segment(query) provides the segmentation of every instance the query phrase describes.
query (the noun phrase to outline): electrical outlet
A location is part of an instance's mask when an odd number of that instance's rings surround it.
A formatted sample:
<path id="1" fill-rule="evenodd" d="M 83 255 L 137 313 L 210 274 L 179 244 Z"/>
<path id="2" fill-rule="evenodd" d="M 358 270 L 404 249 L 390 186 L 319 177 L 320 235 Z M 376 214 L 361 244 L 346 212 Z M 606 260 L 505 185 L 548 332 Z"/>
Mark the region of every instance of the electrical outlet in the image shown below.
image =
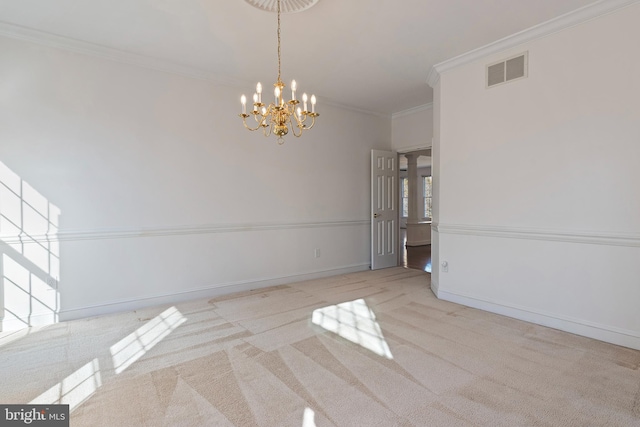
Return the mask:
<path id="1" fill-rule="evenodd" d="M 447 261 L 443 261 L 441 264 L 441 271 L 446 273 L 447 272 L 449 271 L 449 265 Z"/>
<path id="2" fill-rule="evenodd" d="M 319 248 L 317 248 L 314 250 L 314 254 L 315 258 L 319 258 L 321 256 L 321 252 Z"/>

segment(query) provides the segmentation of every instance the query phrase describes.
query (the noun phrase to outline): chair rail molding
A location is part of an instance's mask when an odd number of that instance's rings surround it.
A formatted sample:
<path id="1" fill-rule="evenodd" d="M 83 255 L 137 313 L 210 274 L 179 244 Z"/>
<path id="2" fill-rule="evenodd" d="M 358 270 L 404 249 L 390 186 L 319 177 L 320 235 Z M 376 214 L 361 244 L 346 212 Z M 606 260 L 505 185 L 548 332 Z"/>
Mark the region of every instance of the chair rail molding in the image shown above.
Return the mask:
<path id="1" fill-rule="evenodd" d="M 626 233 L 600 232 L 565 230 L 543 229 L 533 228 L 487 225 L 481 225 L 451 224 L 435 223 L 431 225 L 433 230 L 442 234 L 450 234 L 469 235 L 490 237 L 553 241 L 619 246 L 636 247 L 640 247 L 640 233 L 634 233 L 630 232 Z"/>
<path id="2" fill-rule="evenodd" d="M 364 220 L 309 221 L 305 222 L 244 223 L 232 224 L 210 224 L 155 227 L 139 227 L 117 228 L 86 230 L 77 230 L 59 231 L 55 233 L 36 233 L 22 232 L 18 235 L 0 235 L 0 240 L 7 244 L 93 240 L 134 238 L 202 234 L 264 231 L 269 230 L 304 229 L 370 226 L 370 219 Z"/>

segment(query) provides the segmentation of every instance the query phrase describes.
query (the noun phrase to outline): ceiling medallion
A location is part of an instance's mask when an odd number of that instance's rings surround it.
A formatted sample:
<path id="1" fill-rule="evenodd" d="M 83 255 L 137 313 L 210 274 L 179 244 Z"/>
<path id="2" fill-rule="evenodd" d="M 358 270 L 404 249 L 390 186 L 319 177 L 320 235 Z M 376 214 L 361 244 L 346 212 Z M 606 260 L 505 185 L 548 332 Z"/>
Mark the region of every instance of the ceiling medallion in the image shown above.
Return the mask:
<path id="1" fill-rule="evenodd" d="M 296 99 L 297 84 L 295 80 L 291 80 L 291 98 L 288 102 L 284 100 L 285 95 L 284 91 L 285 85 L 281 79 L 281 53 L 280 30 L 281 3 L 287 0 L 275 0 L 277 15 L 277 44 L 278 72 L 277 81 L 274 85 L 274 95 L 275 101 L 267 106 L 262 102 L 262 86 L 259 81 L 256 86 L 256 91 L 253 96 L 253 108 L 250 114 L 247 114 L 246 95 L 241 95 L 242 112 L 239 116 L 241 117 L 245 128 L 251 131 L 261 129 L 265 137 L 275 134 L 279 145 L 284 143 L 283 137 L 289 133 L 289 127 L 294 137 L 300 137 L 304 131 L 312 128 L 319 114 L 315 112 L 316 98 L 312 93 L 310 99 L 305 92 L 302 96 L 303 108 L 297 105 L 301 102 Z M 255 127 L 248 126 L 247 119 L 253 115 L 255 122 Z M 274 1 L 263 1 L 260 3 L 274 3 Z M 307 109 L 309 100 L 311 105 L 311 110 Z M 256 0 L 252 1 L 261 2 Z"/>
<path id="2" fill-rule="evenodd" d="M 320 0 L 281 0 L 281 12 L 283 14 L 300 12 L 308 9 L 315 5 Z M 278 5 L 278 0 L 245 0 L 245 2 L 259 9 L 270 12 L 277 13 Z"/>

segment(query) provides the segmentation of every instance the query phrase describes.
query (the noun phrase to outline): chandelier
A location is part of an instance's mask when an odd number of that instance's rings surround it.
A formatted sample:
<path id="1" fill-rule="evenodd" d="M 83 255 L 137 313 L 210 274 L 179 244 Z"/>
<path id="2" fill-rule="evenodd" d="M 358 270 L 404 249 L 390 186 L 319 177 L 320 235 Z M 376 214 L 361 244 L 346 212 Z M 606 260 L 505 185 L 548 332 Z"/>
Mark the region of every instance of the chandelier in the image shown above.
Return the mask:
<path id="1" fill-rule="evenodd" d="M 291 80 L 291 99 L 286 102 L 284 90 L 286 86 L 281 79 L 281 37 L 280 24 L 281 0 L 277 0 L 277 38 L 278 74 L 277 81 L 274 85 L 274 102 L 267 106 L 262 101 L 262 86 L 259 81 L 256 86 L 256 91 L 253 96 L 253 110 L 247 115 L 246 95 L 241 95 L 242 112 L 240 116 L 246 129 L 253 131 L 261 129 L 265 137 L 275 134 L 279 145 L 284 143 L 283 137 L 291 131 L 294 136 L 300 137 L 304 131 L 312 128 L 319 114 L 315 112 L 316 100 L 315 94 L 309 97 L 304 92 L 302 96 L 302 108 L 296 96 L 297 85 L 295 80 Z M 247 123 L 247 118 L 253 116 L 255 122 L 255 128 Z M 310 100 L 311 110 L 307 109 Z"/>

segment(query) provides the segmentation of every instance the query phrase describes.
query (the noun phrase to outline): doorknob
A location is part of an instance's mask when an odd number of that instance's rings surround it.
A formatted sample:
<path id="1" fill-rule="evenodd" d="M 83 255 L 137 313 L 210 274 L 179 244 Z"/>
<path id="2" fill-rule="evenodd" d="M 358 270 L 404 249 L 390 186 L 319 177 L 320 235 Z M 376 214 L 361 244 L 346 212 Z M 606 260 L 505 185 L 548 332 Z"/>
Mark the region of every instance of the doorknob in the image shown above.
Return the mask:
<path id="1" fill-rule="evenodd" d="M 381 215 L 379 213 L 375 213 L 374 216 L 374 218 L 377 218 Z"/>

